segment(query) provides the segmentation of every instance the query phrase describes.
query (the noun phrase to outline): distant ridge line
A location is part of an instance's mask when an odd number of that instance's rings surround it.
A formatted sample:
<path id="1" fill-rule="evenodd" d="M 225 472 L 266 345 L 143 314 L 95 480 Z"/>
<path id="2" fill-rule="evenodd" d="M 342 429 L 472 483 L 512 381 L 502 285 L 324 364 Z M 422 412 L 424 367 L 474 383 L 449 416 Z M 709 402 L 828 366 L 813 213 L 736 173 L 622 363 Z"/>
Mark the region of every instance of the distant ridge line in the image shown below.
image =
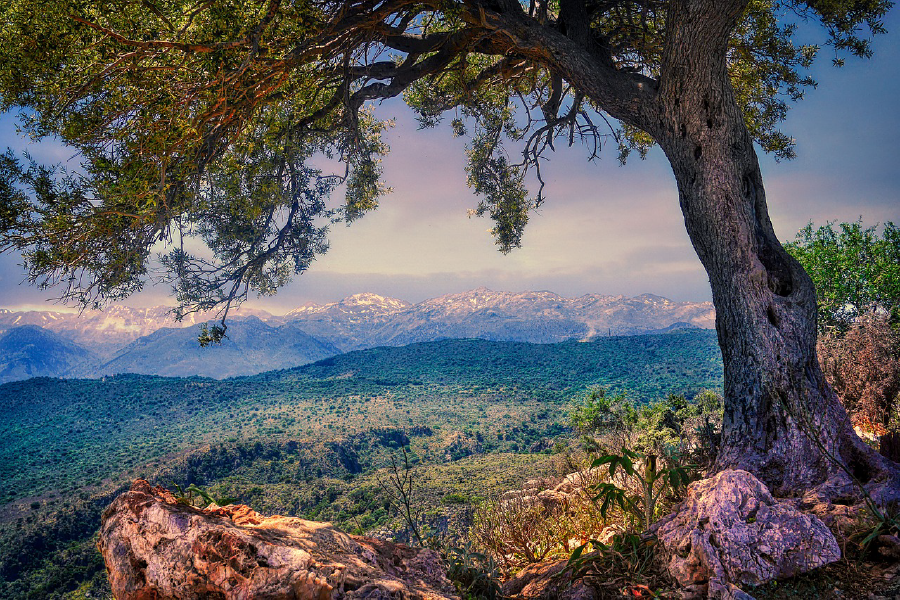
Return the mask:
<path id="1" fill-rule="evenodd" d="M 13 342 L 26 337 L 11 338 L 8 353 L 20 357 L 2 380 L 38 372 L 52 376 L 95 376 L 126 372 L 173 376 L 199 375 L 221 377 L 244 375 L 301 365 L 341 353 L 380 346 L 399 346 L 443 339 L 476 338 L 495 341 L 554 343 L 569 340 L 588 340 L 599 337 L 664 333 L 687 328 L 712 329 L 716 316 L 711 302 L 677 302 L 651 293 L 633 297 L 591 294 L 569 299 L 549 291 L 499 292 L 483 288 L 432 298 L 416 304 L 371 293 L 358 293 L 331 304 L 307 304 L 281 316 L 246 307 L 233 311 L 228 330 L 228 338 L 221 346 L 203 350 L 197 345 L 198 324 L 216 317 L 213 313 L 187 315 L 182 322 L 175 322 L 168 307 L 131 308 L 118 305 L 80 315 L 47 311 L 0 311 L 0 337 L 25 325 L 38 326 L 54 336 L 40 336 L 40 345 L 59 358 L 39 368 L 40 354 L 26 355 L 19 353 Z M 86 352 L 77 352 L 65 344 L 75 344 Z M 0 373 L 4 366 L 0 355 Z"/>

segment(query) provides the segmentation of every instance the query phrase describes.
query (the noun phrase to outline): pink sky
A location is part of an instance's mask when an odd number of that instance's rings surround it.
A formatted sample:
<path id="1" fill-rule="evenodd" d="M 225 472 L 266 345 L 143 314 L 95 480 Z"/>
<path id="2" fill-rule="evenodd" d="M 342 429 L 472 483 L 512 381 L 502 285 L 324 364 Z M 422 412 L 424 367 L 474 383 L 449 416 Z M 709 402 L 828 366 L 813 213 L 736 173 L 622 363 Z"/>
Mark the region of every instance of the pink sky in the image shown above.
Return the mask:
<path id="1" fill-rule="evenodd" d="M 620 168 L 614 147 L 590 164 L 582 148 L 560 149 L 545 168 L 548 200 L 527 226 L 523 248 L 504 256 L 495 250 L 487 219 L 467 218 L 466 211 L 477 202 L 465 184 L 463 140 L 453 139 L 447 127 L 419 132 L 412 114 L 399 102 L 380 107 L 379 116 L 397 118 L 397 126 L 387 134 L 392 151 L 385 161 L 385 181 L 395 189 L 378 210 L 350 226 L 333 230 L 330 251 L 275 297 L 251 301 L 251 305 L 280 313 L 308 301 L 327 302 L 358 292 L 369 291 L 414 302 L 481 286 L 510 291 L 547 289 L 569 297 L 590 293 L 635 295 L 648 292 L 679 300 L 709 300 L 708 281 L 687 239 L 670 170 L 658 149 L 645 161 L 635 158 Z M 890 33 L 875 40 L 875 57 L 869 61 L 850 60 L 842 70 L 829 67 L 826 48 L 814 74 L 820 85 L 792 110 L 784 129 L 798 139 L 798 159 L 782 164 L 762 156 L 770 212 L 778 235 L 788 241 L 806 222 L 853 221 L 861 217 L 866 224 L 900 220 L 900 111 L 896 109 L 900 90 L 900 20 L 896 8 L 885 21 Z M 0 308 L 49 308 L 52 292 L 35 290 L 20 282 L 25 278 L 15 256 L 0 255 Z M 131 299 L 130 304 L 144 306 L 169 303 L 166 287 L 152 287 Z M 27 147 L 15 136 L 12 117 L 0 117 L 0 146 Z M 67 159 L 64 149 L 31 147 L 37 159 Z"/>

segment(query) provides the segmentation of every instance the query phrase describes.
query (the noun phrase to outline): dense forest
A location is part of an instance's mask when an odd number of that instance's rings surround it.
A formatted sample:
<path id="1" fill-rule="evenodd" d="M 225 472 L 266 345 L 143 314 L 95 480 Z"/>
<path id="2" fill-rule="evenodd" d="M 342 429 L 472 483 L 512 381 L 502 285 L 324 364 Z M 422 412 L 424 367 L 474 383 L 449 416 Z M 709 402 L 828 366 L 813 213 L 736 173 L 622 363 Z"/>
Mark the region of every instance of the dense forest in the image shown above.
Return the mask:
<path id="1" fill-rule="evenodd" d="M 34 379 L 0 386 L 0 476 L 2 480 L 0 596 L 13 598 L 82 597 L 88 591 L 103 591 L 105 574 L 92 540 L 103 507 L 135 476 L 168 486 L 198 484 L 221 496 L 230 496 L 264 513 L 292 514 L 333 522 L 352 532 L 390 528 L 394 518 L 378 484 L 378 473 L 391 453 L 408 446 L 414 464 L 420 465 L 433 520 L 447 524 L 487 495 L 497 494 L 549 469 L 555 442 L 569 438 L 568 417 L 571 404 L 596 386 L 628 394 L 635 402 L 647 402 L 677 391 L 690 397 L 704 389 L 722 389 L 722 367 L 714 332 L 687 331 L 664 335 L 620 337 L 545 345 L 477 340 L 450 340 L 353 352 L 299 368 L 222 381 L 122 375 L 99 380 Z"/>

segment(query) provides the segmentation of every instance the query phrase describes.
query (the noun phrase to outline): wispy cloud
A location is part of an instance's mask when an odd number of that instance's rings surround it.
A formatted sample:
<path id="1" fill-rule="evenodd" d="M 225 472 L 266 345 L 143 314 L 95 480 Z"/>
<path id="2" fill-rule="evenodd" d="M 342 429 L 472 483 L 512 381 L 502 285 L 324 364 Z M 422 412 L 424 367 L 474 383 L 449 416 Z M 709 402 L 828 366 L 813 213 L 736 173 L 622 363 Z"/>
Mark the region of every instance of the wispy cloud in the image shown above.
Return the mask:
<path id="1" fill-rule="evenodd" d="M 418 130 L 412 114 L 397 101 L 378 108 L 382 117 L 397 117 L 397 126 L 387 134 L 393 152 L 385 159 L 385 179 L 394 189 L 379 209 L 348 228 L 336 227 L 331 234 L 332 249 L 278 296 L 255 304 L 275 310 L 286 310 L 307 301 L 327 302 L 364 290 L 413 301 L 481 286 L 505 290 L 548 289 L 569 297 L 594 293 L 636 295 L 647 291 L 680 300 L 709 300 L 709 282 L 687 238 L 671 171 L 658 150 L 646 161 L 635 159 L 620 169 L 613 148 L 594 163 L 587 163 L 583 148 L 561 149 L 545 167 L 547 203 L 530 219 L 522 248 L 502 257 L 490 237 L 490 220 L 467 218 L 466 211 L 478 202 L 465 183 L 464 140 L 452 138 L 448 129 Z M 900 221 L 900 113 L 895 108 L 900 89 L 896 69 L 900 56 L 900 19 L 894 10 L 886 24 L 894 32 L 876 40 L 876 57 L 868 62 L 850 61 L 844 69 L 830 69 L 825 59 L 816 74 L 821 85 L 792 111 L 784 128 L 798 139 L 798 159 L 785 164 L 761 158 L 771 214 L 778 236 L 787 241 L 806 223 L 830 220 Z M 0 257 L 0 307 L 36 303 L 52 294 L 17 285 L 24 278 L 13 257 Z M 71 153 L 57 145 L 30 149 L 38 158 L 67 160 Z M 155 304 L 167 299 L 167 288 L 151 288 L 131 301 L 136 304 Z M 21 147 L 8 116 L 0 119 L 0 144 Z"/>

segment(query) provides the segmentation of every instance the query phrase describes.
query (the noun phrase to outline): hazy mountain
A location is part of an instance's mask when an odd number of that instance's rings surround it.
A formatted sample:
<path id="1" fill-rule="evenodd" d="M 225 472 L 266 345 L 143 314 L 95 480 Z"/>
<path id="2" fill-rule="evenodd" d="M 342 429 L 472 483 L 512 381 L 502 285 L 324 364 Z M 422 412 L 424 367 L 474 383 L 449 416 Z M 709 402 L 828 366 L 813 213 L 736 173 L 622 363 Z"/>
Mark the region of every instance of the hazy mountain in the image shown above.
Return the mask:
<path id="1" fill-rule="evenodd" d="M 220 378 L 254 374 L 272 370 L 299 366 L 338 354 L 340 350 L 295 328 L 289 327 L 271 327 L 255 316 L 231 321 L 228 326 L 226 339 L 220 344 L 203 348 L 199 346 L 197 337 L 199 332 L 196 327 L 178 328 L 162 328 L 127 345 L 111 360 L 99 367 L 81 374 L 94 377 L 122 373 L 133 373 L 169 376 L 188 376 L 195 375 Z"/>
<path id="2" fill-rule="evenodd" d="M 48 311 L 12 311 L 0 308 L 0 332 L 22 325 L 36 325 L 55 333 L 106 358 L 112 357 L 116 351 L 137 338 L 148 335 L 162 328 L 173 328 L 190 327 L 216 319 L 215 313 L 201 313 L 188 315 L 180 322 L 175 320 L 170 307 L 161 306 L 146 308 L 136 308 L 112 305 L 101 311 L 86 311 L 79 313 Z M 265 311 L 242 308 L 231 313 L 234 317 L 256 316 L 265 320 L 278 319 Z"/>
<path id="3" fill-rule="evenodd" d="M 96 360 L 96 356 L 88 350 L 54 333 L 36 325 L 23 325 L 9 329 L 0 336 L 0 383 L 42 376 L 61 377 L 69 374 L 72 369 Z"/>
<path id="4" fill-rule="evenodd" d="M 590 295 L 569 299 L 547 291 L 514 293 L 479 288 L 468 292 L 443 296 L 413 305 L 394 299 L 368 294 L 354 296 L 338 303 L 321 306 L 307 306 L 287 314 L 288 323 L 346 350 L 385 345 L 395 346 L 446 338 L 478 338 L 496 340 L 550 343 L 571 339 L 586 339 L 608 335 L 635 335 L 688 327 L 713 328 L 715 315 L 712 303 L 675 302 L 662 297 L 646 294 L 637 297 Z"/>
<path id="5" fill-rule="evenodd" d="M 233 312 L 228 331 L 229 338 L 221 347 L 202 349 L 197 345 L 197 324 L 216 319 L 213 313 L 186 316 L 182 322 L 175 322 L 168 307 L 140 308 L 112 306 L 104 311 L 85 312 L 81 315 L 59 312 L 16 312 L 0 309 L 0 331 L 27 324 L 38 325 L 96 353 L 100 357 L 91 365 L 83 364 L 74 374 L 86 377 L 123 372 L 180 376 L 195 375 L 226 377 L 296 366 L 342 352 L 379 346 L 396 346 L 448 338 L 478 338 L 491 340 L 550 343 L 573 339 L 584 340 L 602 336 L 658 333 L 689 327 L 713 328 L 715 312 L 711 303 L 675 302 L 649 293 L 636 297 L 597 295 L 568 298 L 547 291 L 512 293 L 479 288 L 468 292 L 446 295 L 415 304 L 370 293 L 357 294 L 334 303 L 304 305 L 283 316 L 246 308 Z"/>

